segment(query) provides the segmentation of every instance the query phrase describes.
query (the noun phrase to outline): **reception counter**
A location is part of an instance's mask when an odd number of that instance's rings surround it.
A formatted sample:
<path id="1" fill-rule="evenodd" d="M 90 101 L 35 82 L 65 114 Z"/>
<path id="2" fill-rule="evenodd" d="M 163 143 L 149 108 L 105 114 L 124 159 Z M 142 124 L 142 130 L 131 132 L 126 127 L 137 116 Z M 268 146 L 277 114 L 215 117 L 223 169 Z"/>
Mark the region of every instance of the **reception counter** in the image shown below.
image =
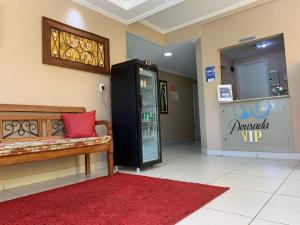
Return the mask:
<path id="1" fill-rule="evenodd" d="M 265 152 L 284 153 L 293 152 L 293 139 L 291 118 L 290 109 L 290 98 L 287 94 L 286 96 L 278 96 L 245 100 L 239 100 L 231 102 L 220 103 L 220 118 L 222 142 L 222 150 L 227 151 Z"/>

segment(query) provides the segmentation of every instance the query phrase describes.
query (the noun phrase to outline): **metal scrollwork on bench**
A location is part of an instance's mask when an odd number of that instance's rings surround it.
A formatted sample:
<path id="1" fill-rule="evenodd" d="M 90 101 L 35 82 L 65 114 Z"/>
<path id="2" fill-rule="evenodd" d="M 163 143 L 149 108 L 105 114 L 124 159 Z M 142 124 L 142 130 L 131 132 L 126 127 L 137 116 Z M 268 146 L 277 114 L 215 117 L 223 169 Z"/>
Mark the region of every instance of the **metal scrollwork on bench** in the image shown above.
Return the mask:
<path id="1" fill-rule="evenodd" d="M 14 120 L 10 121 L 4 121 L 4 128 L 5 134 L 3 137 L 3 139 L 11 137 L 15 135 L 19 136 L 20 137 L 28 136 L 29 137 L 33 137 L 31 136 L 37 137 L 39 136 L 37 127 L 38 123 L 38 121 L 22 120 Z"/>
<path id="2" fill-rule="evenodd" d="M 62 120 L 53 120 L 52 123 L 52 136 L 63 136 L 64 134 L 64 124 Z"/>

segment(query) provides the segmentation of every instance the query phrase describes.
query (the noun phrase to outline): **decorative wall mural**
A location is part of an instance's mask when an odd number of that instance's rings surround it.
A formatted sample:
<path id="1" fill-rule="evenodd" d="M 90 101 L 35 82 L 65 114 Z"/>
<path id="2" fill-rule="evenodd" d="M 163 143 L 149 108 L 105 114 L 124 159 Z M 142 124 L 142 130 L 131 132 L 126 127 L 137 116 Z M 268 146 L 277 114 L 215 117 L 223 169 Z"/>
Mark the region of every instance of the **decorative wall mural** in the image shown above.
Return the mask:
<path id="1" fill-rule="evenodd" d="M 43 17 L 43 63 L 75 69 L 87 71 L 96 73 L 109 74 L 110 63 L 109 62 L 109 40 L 94 34 L 78 29 L 56 21 Z"/>

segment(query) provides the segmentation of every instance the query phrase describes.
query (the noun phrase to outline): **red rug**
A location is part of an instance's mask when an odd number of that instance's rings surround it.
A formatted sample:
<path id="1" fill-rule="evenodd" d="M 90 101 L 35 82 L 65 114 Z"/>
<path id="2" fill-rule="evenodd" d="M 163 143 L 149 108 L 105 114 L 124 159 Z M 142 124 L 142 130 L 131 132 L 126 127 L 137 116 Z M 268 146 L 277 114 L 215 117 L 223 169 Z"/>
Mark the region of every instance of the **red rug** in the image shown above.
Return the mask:
<path id="1" fill-rule="evenodd" d="M 48 191 L 1 203 L 0 204 L 0 224 L 3 225 L 171 225 L 181 220 L 223 193 L 229 188 L 227 188 L 173 181 L 169 180 L 117 173 L 112 177 L 103 177 Z"/>

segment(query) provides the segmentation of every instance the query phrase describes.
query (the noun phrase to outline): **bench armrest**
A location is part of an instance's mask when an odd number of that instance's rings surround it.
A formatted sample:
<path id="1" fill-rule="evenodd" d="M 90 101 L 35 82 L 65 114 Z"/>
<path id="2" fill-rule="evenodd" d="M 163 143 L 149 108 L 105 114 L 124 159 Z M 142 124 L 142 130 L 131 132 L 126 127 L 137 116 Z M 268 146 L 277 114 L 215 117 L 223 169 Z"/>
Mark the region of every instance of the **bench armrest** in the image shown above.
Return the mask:
<path id="1" fill-rule="evenodd" d="M 110 135 L 112 135 L 112 126 L 110 122 L 109 121 L 101 120 L 97 120 L 99 121 L 95 121 L 95 126 L 98 125 L 105 125 L 107 130 L 107 134 Z"/>

